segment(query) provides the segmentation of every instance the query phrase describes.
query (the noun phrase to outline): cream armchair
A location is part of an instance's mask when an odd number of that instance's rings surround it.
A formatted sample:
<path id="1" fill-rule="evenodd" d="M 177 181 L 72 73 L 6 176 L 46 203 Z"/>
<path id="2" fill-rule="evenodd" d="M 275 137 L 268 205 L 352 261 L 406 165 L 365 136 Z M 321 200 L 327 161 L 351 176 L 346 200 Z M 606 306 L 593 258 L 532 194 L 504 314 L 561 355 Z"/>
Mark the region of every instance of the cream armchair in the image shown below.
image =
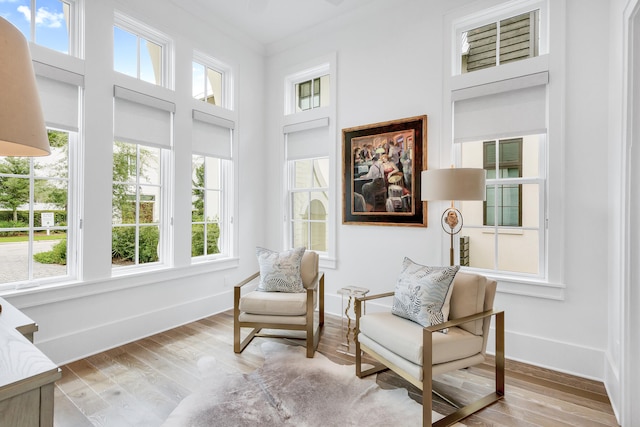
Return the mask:
<path id="1" fill-rule="evenodd" d="M 313 357 L 319 341 L 321 327 L 324 323 L 324 273 L 319 271 L 319 255 L 312 251 L 305 251 L 301 262 L 300 271 L 305 291 L 301 293 L 252 291 L 243 293 L 243 289 L 247 289 L 256 284 L 259 278 L 259 272 L 254 274 L 234 287 L 234 351 L 238 353 L 242 352 L 255 336 L 290 338 L 296 338 L 288 335 L 269 333 L 260 333 L 262 329 L 271 329 L 305 331 L 304 337 L 307 357 Z M 249 333 L 243 340 L 241 336 L 241 328 L 252 328 Z M 317 308 L 317 322 L 314 320 Z"/>
<path id="2" fill-rule="evenodd" d="M 356 376 L 363 377 L 389 368 L 422 391 L 423 425 L 432 425 L 432 379 L 434 375 L 475 365 L 484 362 L 491 318 L 496 317 L 495 334 L 495 391 L 477 401 L 458 409 L 453 413 L 434 423 L 434 426 L 449 426 L 504 397 L 504 312 L 492 310 L 497 283 L 480 275 L 458 272 L 454 278 L 450 302 L 449 322 L 427 327 L 387 312 L 370 312 L 362 315 L 362 302 L 375 299 L 394 296 L 394 292 L 357 298 L 355 307 L 357 335 L 356 344 Z M 367 370 L 362 371 L 362 351 L 381 364 Z M 448 329 L 447 333 L 440 333 L 444 329 Z"/>

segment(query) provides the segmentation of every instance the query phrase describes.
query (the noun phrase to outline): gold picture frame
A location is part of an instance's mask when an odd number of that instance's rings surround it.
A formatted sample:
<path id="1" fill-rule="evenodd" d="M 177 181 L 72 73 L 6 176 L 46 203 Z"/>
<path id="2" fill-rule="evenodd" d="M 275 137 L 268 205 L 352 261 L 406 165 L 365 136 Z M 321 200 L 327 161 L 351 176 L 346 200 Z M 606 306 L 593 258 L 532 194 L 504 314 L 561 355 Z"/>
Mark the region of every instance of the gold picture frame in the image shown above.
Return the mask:
<path id="1" fill-rule="evenodd" d="M 368 225 L 427 226 L 426 202 L 421 202 L 420 175 L 427 162 L 427 115 L 407 118 L 343 129 L 343 224 Z"/>

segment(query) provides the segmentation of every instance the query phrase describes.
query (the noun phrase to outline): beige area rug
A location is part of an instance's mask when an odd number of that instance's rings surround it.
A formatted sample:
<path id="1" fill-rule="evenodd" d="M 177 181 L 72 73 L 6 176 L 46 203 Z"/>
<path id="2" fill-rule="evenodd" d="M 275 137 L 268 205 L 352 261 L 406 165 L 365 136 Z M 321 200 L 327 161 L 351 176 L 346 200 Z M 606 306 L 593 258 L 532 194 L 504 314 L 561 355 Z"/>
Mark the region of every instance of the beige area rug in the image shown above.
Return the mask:
<path id="1" fill-rule="evenodd" d="M 163 427 L 258 426 L 400 426 L 414 427 L 422 425 L 422 406 L 411 399 L 405 389 L 383 390 L 375 383 L 375 376 L 360 379 L 355 376 L 355 369 L 353 365 L 348 366 L 335 364 L 317 351 L 313 359 L 306 359 L 304 347 L 286 345 L 274 342 L 265 342 L 261 347 L 265 357 L 264 366 L 248 374 L 230 373 L 211 358 L 203 358 L 197 363 L 204 379 L 200 390 L 185 398 L 170 415 Z"/>

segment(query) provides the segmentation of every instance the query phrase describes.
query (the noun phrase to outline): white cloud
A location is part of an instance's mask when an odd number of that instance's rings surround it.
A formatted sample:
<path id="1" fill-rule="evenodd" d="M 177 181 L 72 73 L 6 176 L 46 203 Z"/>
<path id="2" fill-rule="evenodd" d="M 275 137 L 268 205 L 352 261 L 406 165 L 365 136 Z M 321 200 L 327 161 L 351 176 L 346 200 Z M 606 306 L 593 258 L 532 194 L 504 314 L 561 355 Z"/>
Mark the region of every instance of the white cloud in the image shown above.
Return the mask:
<path id="1" fill-rule="evenodd" d="M 63 25 L 64 21 L 64 13 L 60 12 L 61 13 L 50 12 L 47 8 L 41 7 L 36 12 L 35 22 L 37 26 L 42 26 L 50 28 L 59 28 Z M 21 5 L 17 9 L 17 11 L 23 14 L 27 21 L 31 21 L 31 12 L 28 6 Z"/>
<path id="2" fill-rule="evenodd" d="M 30 21 L 30 16 L 31 16 L 30 12 L 30 8 L 27 6 L 22 5 L 17 8 L 17 11 L 24 15 L 27 21 Z"/>

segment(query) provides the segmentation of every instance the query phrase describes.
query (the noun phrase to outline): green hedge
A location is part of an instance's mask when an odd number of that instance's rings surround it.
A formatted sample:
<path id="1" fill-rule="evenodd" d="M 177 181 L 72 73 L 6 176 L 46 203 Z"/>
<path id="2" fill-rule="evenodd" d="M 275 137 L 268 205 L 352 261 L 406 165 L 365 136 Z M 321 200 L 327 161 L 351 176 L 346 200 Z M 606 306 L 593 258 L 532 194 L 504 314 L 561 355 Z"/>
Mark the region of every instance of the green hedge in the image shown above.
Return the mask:
<path id="1" fill-rule="evenodd" d="M 40 211 L 34 211 L 34 227 L 41 227 L 41 213 L 47 213 L 54 212 L 54 223 L 57 225 L 66 225 L 67 221 L 67 211 L 45 210 Z M 9 210 L 0 210 L 0 224 L 5 223 L 13 223 L 13 212 Z M 17 217 L 18 223 L 23 223 L 25 227 L 28 226 L 29 218 L 29 211 L 19 210 L 17 213 Z"/>

